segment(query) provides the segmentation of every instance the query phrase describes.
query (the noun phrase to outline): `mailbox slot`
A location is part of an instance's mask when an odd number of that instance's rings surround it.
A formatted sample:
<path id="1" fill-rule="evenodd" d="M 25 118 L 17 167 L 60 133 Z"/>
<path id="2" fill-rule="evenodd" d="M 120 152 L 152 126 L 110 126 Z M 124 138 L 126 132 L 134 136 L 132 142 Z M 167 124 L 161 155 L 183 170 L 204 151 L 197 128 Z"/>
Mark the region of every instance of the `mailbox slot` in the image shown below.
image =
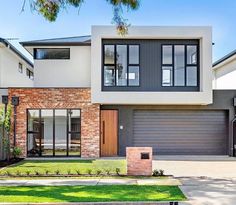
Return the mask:
<path id="1" fill-rule="evenodd" d="M 149 153 L 141 153 L 141 159 L 150 159 Z"/>

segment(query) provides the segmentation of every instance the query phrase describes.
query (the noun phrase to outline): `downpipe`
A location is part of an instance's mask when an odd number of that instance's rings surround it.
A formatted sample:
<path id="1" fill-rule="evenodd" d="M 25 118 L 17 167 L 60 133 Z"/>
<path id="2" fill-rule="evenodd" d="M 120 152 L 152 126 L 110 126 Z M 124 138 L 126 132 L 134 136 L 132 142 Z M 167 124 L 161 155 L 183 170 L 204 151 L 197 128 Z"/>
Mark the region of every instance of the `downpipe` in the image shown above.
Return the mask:
<path id="1" fill-rule="evenodd" d="M 236 121 L 236 113 L 235 116 L 233 120 L 232 121 L 232 126 L 231 124 L 232 132 L 232 137 L 233 151 L 233 157 L 235 157 L 236 155 L 235 151 L 236 149 L 235 141 L 234 136 L 235 138 L 234 133 L 235 135 L 234 130 L 234 124 Z"/>

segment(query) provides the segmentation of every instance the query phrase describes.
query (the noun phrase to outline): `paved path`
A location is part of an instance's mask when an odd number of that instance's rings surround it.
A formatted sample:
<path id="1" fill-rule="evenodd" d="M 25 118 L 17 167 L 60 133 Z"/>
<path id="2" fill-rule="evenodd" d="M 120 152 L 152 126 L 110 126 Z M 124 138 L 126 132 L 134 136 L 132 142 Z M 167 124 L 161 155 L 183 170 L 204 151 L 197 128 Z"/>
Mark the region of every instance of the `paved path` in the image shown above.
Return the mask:
<path id="1" fill-rule="evenodd" d="M 0 186 L 35 186 L 39 185 L 54 186 L 60 186 L 65 185 L 69 186 L 80 185 L 181 185 L 180 181 L 177 179 L 170 178 L 164 179 L 131 179 L 127 178 L 123 179 L 111 179 L 113 178 L 107 179 L 103 178 L 99 178 L 97 179 L 53 179 L 27 180 L 21 179 L 23 180 L 16 180 L 12 179 L 6 180 L 0 180 Z"/>

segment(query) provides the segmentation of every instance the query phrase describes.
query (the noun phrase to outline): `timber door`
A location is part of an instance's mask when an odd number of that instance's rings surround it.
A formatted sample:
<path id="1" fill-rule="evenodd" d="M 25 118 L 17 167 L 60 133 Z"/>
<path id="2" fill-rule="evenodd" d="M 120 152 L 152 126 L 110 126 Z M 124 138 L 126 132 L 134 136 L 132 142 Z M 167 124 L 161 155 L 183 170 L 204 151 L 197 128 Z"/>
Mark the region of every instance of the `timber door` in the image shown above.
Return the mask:
<path id="1" fill-rule="evenodd" d="M 116 110 L 101 110 L 101 136 L 100 140 L 101 144 L 101 156 L 117 156 L 117 154 L 118 148 L 117 150 L 118 144 L 118 111 Z"/>

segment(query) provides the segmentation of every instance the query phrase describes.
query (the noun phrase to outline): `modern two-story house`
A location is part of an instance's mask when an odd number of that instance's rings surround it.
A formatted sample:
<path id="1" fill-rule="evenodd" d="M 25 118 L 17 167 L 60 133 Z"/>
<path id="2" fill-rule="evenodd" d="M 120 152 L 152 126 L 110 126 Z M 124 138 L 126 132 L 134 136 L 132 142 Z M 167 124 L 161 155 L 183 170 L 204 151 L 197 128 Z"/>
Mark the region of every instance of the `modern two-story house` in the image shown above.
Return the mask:
<path id="1" fill-rule="evenodd" d="M 80 157 L 125 156 L 126 146 L 152 146 L 154 154 L 161 155 L 226 155 L 233 156 L 235 142 L 232 122 L 235 115 L 233 100 L 236 95 L 234 90 L 224 91 L 212 89 L 212 40 L 211 27 L 148 27 L 134 26 L 129 28 L 129 34 L 124 37 L 117 35 L 115 27 L 109 26 L 93 26 L 91 36 L 51 39 L 23 42 L 21 43 L 34 57 L 34 88 L 8 88 L 9 98 L 19 97 L 19 103 L 16 114 L 16 128 L 13 137 L 14 142 L 23 149 L 24 157 L 44 157 L 75 156 Z"/>

